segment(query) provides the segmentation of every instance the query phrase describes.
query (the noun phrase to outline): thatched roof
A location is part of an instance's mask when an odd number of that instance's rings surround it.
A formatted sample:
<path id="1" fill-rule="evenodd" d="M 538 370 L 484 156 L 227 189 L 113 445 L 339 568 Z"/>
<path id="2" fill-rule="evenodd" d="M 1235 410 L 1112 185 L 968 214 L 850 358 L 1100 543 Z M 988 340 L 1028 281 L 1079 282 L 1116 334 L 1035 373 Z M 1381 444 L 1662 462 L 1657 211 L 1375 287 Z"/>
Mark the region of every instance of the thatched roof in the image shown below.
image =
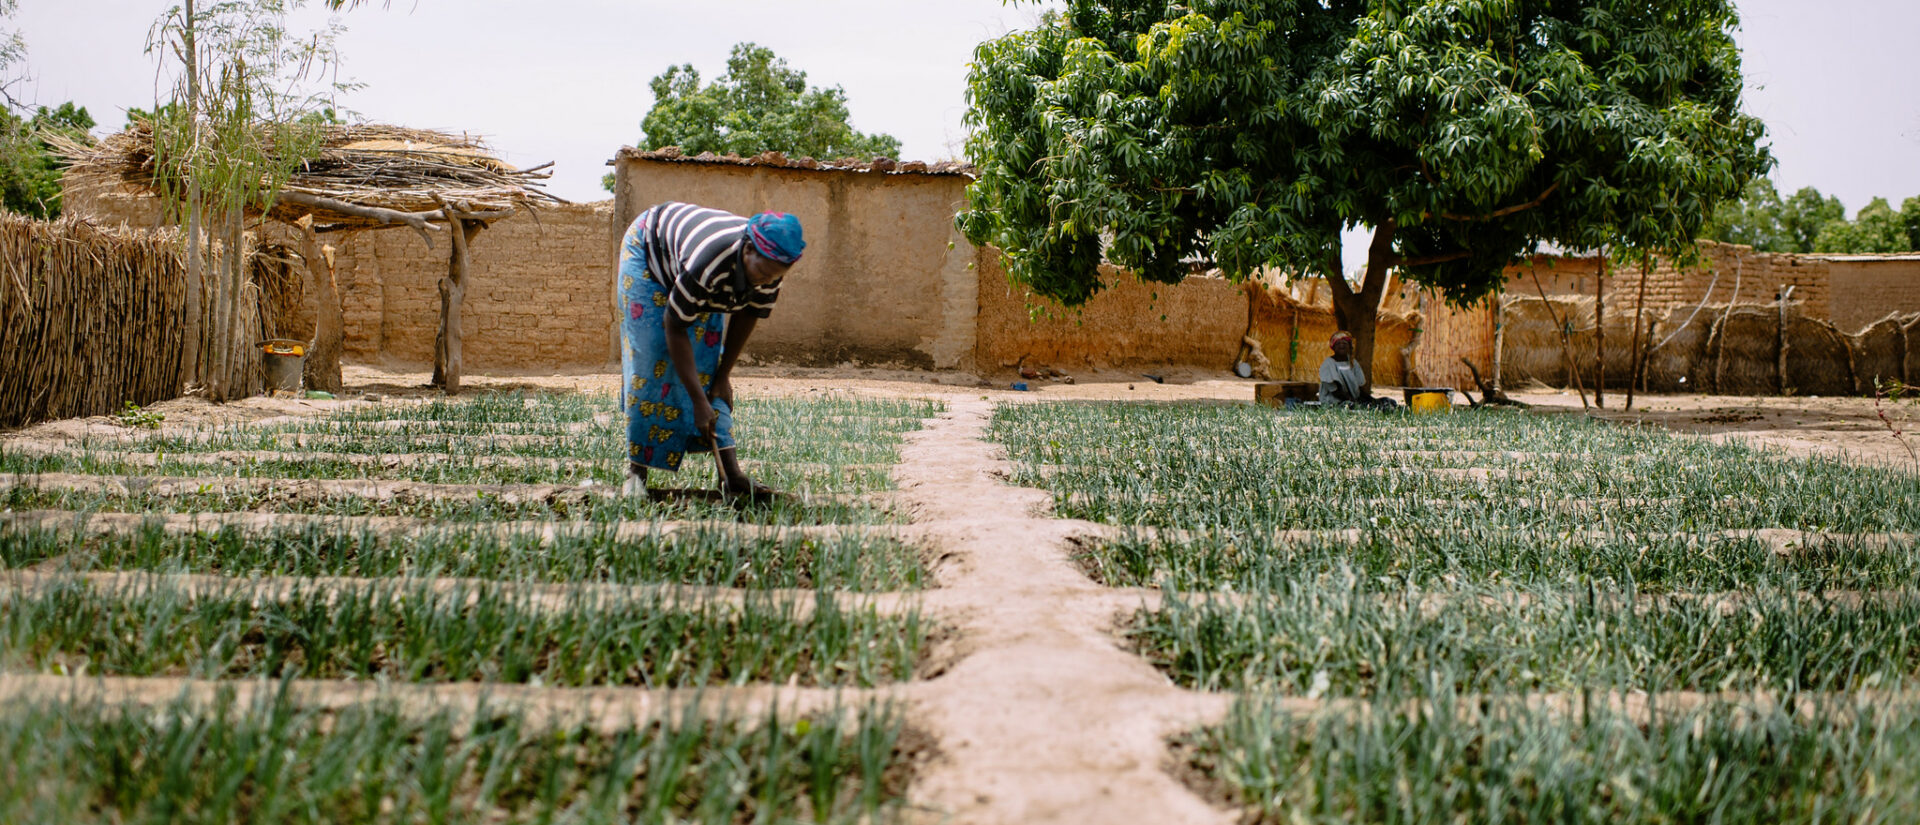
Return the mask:
<path id="1" fill-rule="evenodd" d="M 458 211 L 492 216 L 566 202 L 542 189 L 550 164 L 522 170 L 496 159 L 483 143 L 469 136 L 375 124 L 362 125 L 328 126 L 320 152 L 293 175 L 267 216 L 292 223 L 309 214 L 318 226 L 338 230 L 367 229 L 401 225 L 390 217 L 384 220 L 360 210 L 380 210 L 432 220 L 443 201 Z M 158 172 L 151 126 L 140 122 L 91 146 L 73 144 L 61 148 L 73 163 L 67 174 L 82 185 L 106 185 L 145 194 L 155 193 Z"/>

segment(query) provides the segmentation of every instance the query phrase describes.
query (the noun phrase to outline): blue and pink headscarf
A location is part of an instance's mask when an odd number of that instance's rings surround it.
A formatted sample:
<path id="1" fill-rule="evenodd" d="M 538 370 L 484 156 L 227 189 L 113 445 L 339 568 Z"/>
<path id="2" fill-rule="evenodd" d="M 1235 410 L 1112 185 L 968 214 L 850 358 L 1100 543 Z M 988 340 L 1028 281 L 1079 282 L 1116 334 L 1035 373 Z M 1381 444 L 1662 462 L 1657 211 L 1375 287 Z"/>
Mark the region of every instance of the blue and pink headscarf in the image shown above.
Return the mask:
<path id="1" fill-rule="evenodd" d="M 790 265 L 800 258 L 805 247 L 801 225 L 797 217 L 789 213 L 773 212 L 762 212 L 749 217 L 746 229 L 748 237 L 760 254 L 781 263 Z"/>

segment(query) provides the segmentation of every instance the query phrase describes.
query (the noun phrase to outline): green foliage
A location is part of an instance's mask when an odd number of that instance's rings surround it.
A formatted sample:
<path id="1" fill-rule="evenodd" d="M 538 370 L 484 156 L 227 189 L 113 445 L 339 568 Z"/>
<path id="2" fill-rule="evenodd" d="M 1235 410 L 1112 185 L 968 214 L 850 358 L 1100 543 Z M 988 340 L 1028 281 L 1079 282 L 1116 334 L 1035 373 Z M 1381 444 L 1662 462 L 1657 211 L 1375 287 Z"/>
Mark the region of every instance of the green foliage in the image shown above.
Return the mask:
<path id="1" fill-rule="evenodd" d="M 1893 253 L 1913 250 L 1908 235 L 1908 222 L 1901 212 L 1894 210 L 1885 198 L 1875 198 L 1857 214 L 1853 221 L 1833 220 L 1823 226 L 1814 243 L 1815 251 L 1834 253 Z"/>
<path id="2" fill-rule="evenodd" d="M 287 29 L 287 14 L 305 3 L 300 0 L 224 0 L 196 10 L 191 19 L 177 6 L 157 22 L 149 35 L 148 51 L 196 61 L 197 89 L 184 84 L 165 105 L 157 106 L 152 114 L 158 187 L 172 208 L 183 211 L 191 194 L 189 181 L 197 182 L 203 201 L 218 213 L 233 215 L 268 204 L 300 165 L 318 152 L 326 124 L 334 120 L 330 94 L 348 87 L 345 83 L 322 83 L 318 92 L 307 88 L 338 61 L 334 43 L 342 29 L 337 22 L 308 36 Z"/>
<path id="3" fill-rule="evenodd" d="M 1884 198 L 1875 198 L 1849 222 L 1843 204 L 1836 198 L 1823 195 L 1813 187 L 1803 188 L 1787 199 L 1780 198 L 1770 180 L 1755 179 L 1740 200 L 1722 203 L 1700 236 L 1707 239 L 1753 246 L 1757 251 L 1787 253 L 1894 253 L 1920 250 L 1920 197 L 1907 198 L 1898 211 Z"/>
<path id="4" fill-rule="evenodd" d="M 677 146 L 689 154 L 708 152 L 748 156 L 767 151 L 820 158 L 898 156 L 900 141 L 890 135 L 857 133 L 849 124 L 845 92 L 840 88 L 808 87 L 805 72 L 792 69 L 769 49 L 745 42 L 734 45 L 725 75 L 703 86 L 699 73 L 689 64 L 674 66 L 649 82 L 656 102 L 642 122 L 646 149 Z"/>
<path id="5" fill-rule="evenodd" d="M 65 165 L 47 141 L 49 137 L 56 136 L 79 142 L 89 141 L 88 131 L 96 124 L 85 108 L 67 102 L 57 108 L 39 107 L 30 120 L 0 109 L 0 194 L 7 210 L 45 219 L 57 217 L 60 211 L 61 179 Z"/>
<path id="6" fill-rule="evenodd" d="M 791 601 L 747 600 L 736 607 L 694 599 L 572 590 L 557 598 L 482 582 L 449 586 L 390 579 L 360 587 L 290 587 L 265 597 L 241 579 L 225 579 L 207 588 L 189 590 L 164 584 L 124 587 L 65 580 L 28 595 L 10 596 L 0 620 L 0 665 L 54 671 L 68 663 L 83 663 L 95 675 L 191 674 L 197 678 L 382 678 L 406 682 L 689 687 L 756 682 L 863 687 L 911 678 L 924 646 L 926 628 L 917 612 L 883 616 L 870 607 L 844 607 L 823 591 L 809 609 Z"/>
<path id="7" fill-rule="evenodd" d="M 1151 281 L 1178 282 L 1203 261 L 1239 278 L 1266 264 L 1317 273 L 1337 269 L 1341 230 L 1362 224 L 1379 230 L 1368 277 L 1396 265 L 1415 281 L 1469 301 L 1496 287 L 1505 264 L 1544 241 L 1567 247 L 1675 248 L 1690 242 L 1713 209 L 1770 166 L 1760 121 L 1740 110 L 1740 57 L 1731 33 L 1737 18 L 1728 0 L 1655 5 L 1592 0 L 1548 4 L 1488 0 L 1199 0 L 1072 0 L 1038 27 L 980 45 L 969 81 L 969 156 L 981 171 L 959 225 L 972 241 L 1002 248 L 1012 280 L 1073 306 L 1101 289 L 1096 268 L 1104 257 Z"/>
<path id="8" fill-rule="evenodd" d="M 1811 186 L 1803 188 L 1788 198 L 1782 199 L 1769 178 L 1755 178 L 1740 199 L 1724 202 L 1715 210 L 1713 218 L 1703 230 L 1700 237 L 1721 242 L 1748 245 L 1762 252 L 1810 253 L 1816 250 L 1816 238 L 1829 223 L 1844 220 L 1845 209 L 1837 198 L 1824 196 Z"/>
<path id="9" fill-rule="evenodd" d="M 165 415 L 156 411 L 146 409 L 132 401 L 127 401 L 123 409 L 114 416 L 117 422 L 126 427 L 133 428 L 158 429 L 160 425 L 165 419 Z"/>
<path id="10" fill-rule="evenodd" d="M 1745 822 L 1792 823 L 1915 821 L 1920 812 L 1913 752 L 1920 744 L 1920 715 L 1870 696 L 1796 699 L 1788 706 L 1714 699 L 1697 706 L 1668 707 L 1649 700 L 1646 714 L 1634 713 L 1618 697 L 1595 695 L 1570 708 L 1554 708 L 1508 696 L 1477 700 L 1445 695 L 1432 704 L 1397 699 L 1356 709 L 1334 708 L 1303 712 L 1279 697 L 1247 697 L 1220 724 L 1194 735 L 1195 766 L 1234 794 L 1248 809 L 1239 821 L 1253 823 L 1332 823 L 1552 822 L 1567 825 L 1657 825 Z"/>
<path id="11" fill-rule="evenodd" d="M 344 525 L 308 526 L 261 533 L 229 528 L 189 534 L 171 533 L 149 524 L 136 532 L 93 536 L 65 530 L 12 530 L 0 544 L 0 568 L 29 565 L 49 557 L 67 555 L 67 565 L 75 569 L 202 573 L 230 576 L 310 576 L 458 578 L 565 583 L 588 582 L 615 584 L 668 583 L 747 588 L 834 588 L 877 591 L 917 589 L 928 577 L 915 548 L 890 537 L 853 531 L 831 536 L 807 536 L 776 529 L 751 532 L 721 527 L 684 529 L 639 535 L 608 525 L 582 525 L 561 530 L 504 533 L 489 526 L 471 530 L 449 525 L 443 529 L 382 535 L 368 528 L 354 529 Z"/>
<path id="12" fill-rule="evenodd" d="M 248 700 L 226 690 L 204 705 L 183 698 L 156 708 L 88 702 L 19 701 L 0 706 L 0 758 L 9 781 L 0 784 L 0 821 L 11 823 L 100 822 L 189 825 L 373 823 L 563 822 L 590 825 L 621 823 L 729 825 L 745 822 L 889 823 L 899 819 L 902 717 L 892 705 L 861 705 L 788 720 L 777 713 L 746 715 L 694 700 L 684 713 L 655 722 L 601 724 L 599 720 L 549 721 L 538 711 L 485 701 L 470 715 L 449 710 L 424 714 L 385 699 L 329 710 L 300 707 L 285 691 L 261 690 Z"/>

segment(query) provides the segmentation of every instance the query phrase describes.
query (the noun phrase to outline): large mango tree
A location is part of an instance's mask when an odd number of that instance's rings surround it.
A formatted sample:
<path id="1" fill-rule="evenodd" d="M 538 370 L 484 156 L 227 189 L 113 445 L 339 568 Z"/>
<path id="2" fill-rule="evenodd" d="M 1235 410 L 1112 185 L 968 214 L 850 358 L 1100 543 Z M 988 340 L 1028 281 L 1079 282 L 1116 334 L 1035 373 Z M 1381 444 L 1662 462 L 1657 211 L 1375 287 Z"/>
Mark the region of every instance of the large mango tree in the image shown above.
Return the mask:
<path id="1" fill-rule="evenodd" d="M 1171 283 L 1210 267 L 1238 280 L 1265 266 L 1329 277 L 1337 323 L 1354 334 L 1360 363 L 1371 364 L 1377 310 L 1391 270 L 1464 304 L 1500 287 L 1504 266 L 1545 244 L 1574 249 L 1676 250 L 1686 248 L 1714 208 L 1771 167 L 1761 122 L 1741 109 L 1742 74 L 1730 0 L 1070 0 L 1038 26 L 981 44 L 969 77 L 969 157 L 981 170 L 957 224 L 973 242 L 1001 248 L 1011 280 L 1070 307 L 1084 302 L 1101 289 L 1097 266 L 1107 260 L 1148 281 Z M 1356 285 L 1346 277 L 1339 238 L 1350 227 L 1372 232 L 1363 276 Z"/>

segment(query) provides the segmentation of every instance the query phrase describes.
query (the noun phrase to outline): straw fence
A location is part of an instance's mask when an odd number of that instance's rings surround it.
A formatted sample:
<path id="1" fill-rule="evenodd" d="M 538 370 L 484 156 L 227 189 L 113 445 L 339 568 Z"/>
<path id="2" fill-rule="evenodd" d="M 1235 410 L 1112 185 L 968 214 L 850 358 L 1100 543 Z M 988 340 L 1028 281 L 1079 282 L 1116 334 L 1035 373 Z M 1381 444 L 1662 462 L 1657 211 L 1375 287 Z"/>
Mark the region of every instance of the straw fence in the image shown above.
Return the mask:
<path id="1" fill-rule="evenodd" d="M 1666 392 L 1684 391 L 1742 395 L 1864 395 L 1873 393 L 1876 381 L 1920 381 L 1920 314 L 1889 316 L 1852 336 L 1841 332 L 1830 322 L 1802 314 L 1798 302 L 1779 302 L 1708 305 L 1698 312 L 1689 306 L 1644 313 L 1640 331 L 1649 350 L 1643 388 Z M 1572 369 L 1578 370 L 1583 384 L 1591 389 L 1597 376 L 1593 298 L 1552 296 L 1546 303 L 1532 296 L 1508 295 L 1504 300 L 1506 326 L 1503 371 L 1509 387 L 1535 381 L 1554 386 L 1570 386 L 1568 345 L 1562 341 L 1562 327 L 1570 329 Z M 1626 388 L 1632 371 L 1633 312 L 1609 309 L 1606 321 L 1606 372 L 1608 388 Z"/>
<path id="2" fill-rule="evenodd" d="M 185 304 L 185 270 L 176 233 L 104 229 L 75 217 L 47 223 L 9 214 L 0 214 L 0 415 L 0 427 L 14 427 L 35 421 L 112 413 L 130 402 L 141 406 L 180 396 L 183 386 L 178 373 Z M 254 345 L 262 326 L 258 300 L 242 300 L 241 331 L 230 341 L 237 396 L 259 391 L 261 354 Z M 258 287 L 248 285 L 249 296 L 258 296 Z"/>

